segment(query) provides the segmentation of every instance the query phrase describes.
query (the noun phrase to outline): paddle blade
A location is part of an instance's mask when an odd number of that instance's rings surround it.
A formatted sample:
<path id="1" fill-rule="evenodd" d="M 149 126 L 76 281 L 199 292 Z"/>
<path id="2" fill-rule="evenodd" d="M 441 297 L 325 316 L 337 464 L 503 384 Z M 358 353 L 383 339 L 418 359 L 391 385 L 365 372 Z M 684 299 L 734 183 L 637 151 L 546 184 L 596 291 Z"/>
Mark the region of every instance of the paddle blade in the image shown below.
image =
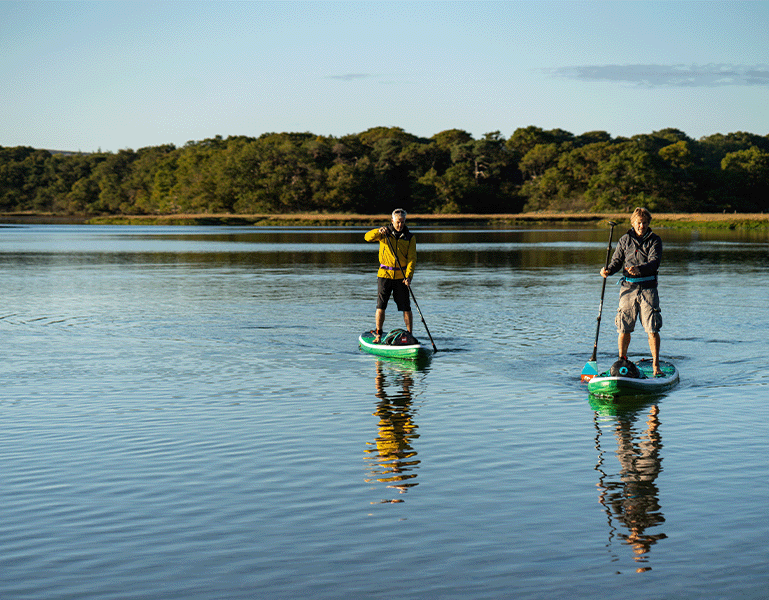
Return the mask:
<path id="1" fill-rule="evenodd" d="M 582 371 L 581 376 L 581 381 L 588 381 L 590 380 L 599 374 L 597 368 L 597 362 L 591 360 L 586 363 Z"/>

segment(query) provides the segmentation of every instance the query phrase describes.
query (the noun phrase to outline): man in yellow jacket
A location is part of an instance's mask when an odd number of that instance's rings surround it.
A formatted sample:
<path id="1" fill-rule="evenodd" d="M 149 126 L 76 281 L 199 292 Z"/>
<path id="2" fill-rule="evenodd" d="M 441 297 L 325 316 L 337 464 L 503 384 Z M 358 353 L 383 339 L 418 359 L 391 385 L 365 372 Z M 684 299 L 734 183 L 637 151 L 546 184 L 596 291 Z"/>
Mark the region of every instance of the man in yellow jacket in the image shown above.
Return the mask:
<path id="1" fill-rule="evenodd" d="M 378 295 L 375 319 L 376 325 L 374 343 L 381 341 L 382 329 L 385 318 L 385 312 L 391 293 L 399 311 L 403 312 L 406 329 L 411 333 L 413 320 L 410 303 L 409 286 L 413 277 L 416 261 L 416 239 L 405 224 L 407 213 L 402 209 L 396 209 L 392 214 L 392 224 L 368 231 L 365 235 L 365 241 L 379 241 L 379 269 L 377 274 L 378 288 Z"/>

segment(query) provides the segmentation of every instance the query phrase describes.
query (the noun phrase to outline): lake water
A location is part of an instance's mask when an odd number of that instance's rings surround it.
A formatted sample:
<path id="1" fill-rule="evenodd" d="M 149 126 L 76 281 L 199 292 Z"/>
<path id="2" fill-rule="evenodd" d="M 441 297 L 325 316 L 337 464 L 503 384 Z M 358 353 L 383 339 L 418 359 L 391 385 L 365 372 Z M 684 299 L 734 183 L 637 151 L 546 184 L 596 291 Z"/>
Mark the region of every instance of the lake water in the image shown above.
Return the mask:
<path id="1" fill-rule="evenodd" d="M 357 335 L 373 327 L 377 246 L 363 242 L 363 228 L 22 226 L 0 228 L 2 379 L 0 399 L 0 599 L 24 599 L 469 598 L 766 598 L 769 587 L 769 397 L 767 304 L 769 243 L 766 233 L 659 231 L 665 244 L 660 283 L 663 317 L 662 356 L 679 366 L 682 383 L 665 395 L 623 406 L 591 401 L 578 377 L 592 351 L 609 229 L 579 228 L 438 229 L 416 226 L 419 258 L 413 290 L 439 352 L 425 365 L 380 360 L 357 349 Z M 598 349 L 599 367 L 607 368 L 616 356 L 616 276 L 607 287 Z M 641 328 L 631 342 L 630 357 L 649 355 Z M 400 315 L 390 306 L 385 329 L 401 326 Z M 417 312 L 414 333 L 429 344 Z"/>

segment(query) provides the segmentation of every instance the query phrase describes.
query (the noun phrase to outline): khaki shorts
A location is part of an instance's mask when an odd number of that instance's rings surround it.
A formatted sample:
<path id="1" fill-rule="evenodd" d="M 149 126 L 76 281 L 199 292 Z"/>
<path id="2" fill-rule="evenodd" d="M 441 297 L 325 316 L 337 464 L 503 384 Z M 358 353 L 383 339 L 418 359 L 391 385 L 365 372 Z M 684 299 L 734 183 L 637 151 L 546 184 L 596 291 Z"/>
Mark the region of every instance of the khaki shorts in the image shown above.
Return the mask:
<path id="1" fill-rule="evenodd" d="M 659 297 L 657 288 L 644 289 L 636 285 L 623 285 L 620 292 L 619 305 L 615 321 L 618 333 L 629 333 L 634 331 L 636 321 L 639 317 L 642 325 L 647 334 L 658 333 L 662 326 L 662 317 L 659 305 Z"/>

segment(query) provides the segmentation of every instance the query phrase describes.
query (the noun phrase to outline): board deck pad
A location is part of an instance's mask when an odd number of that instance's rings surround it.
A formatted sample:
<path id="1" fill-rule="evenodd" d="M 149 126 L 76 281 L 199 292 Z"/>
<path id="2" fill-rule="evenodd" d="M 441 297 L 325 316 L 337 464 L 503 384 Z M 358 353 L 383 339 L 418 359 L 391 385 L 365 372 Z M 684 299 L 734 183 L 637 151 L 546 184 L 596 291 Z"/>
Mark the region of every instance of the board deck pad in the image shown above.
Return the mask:
<path id="1" fill-rule="evenodd" d="M 592 395 L 603 397 L 610 397 L 661 393 L 675 386 L 679 380 L 679 374 L 677 368 L 671 363 L 660 359 L 660 368 L 663 375 L 654 377 L 653 363 L 651 359 L 647 358 L 633 363 L 638 367 L 641 377 L 634 377 L 612 376 L 609 369 L 594 377 L 588 382 L 588 392 Z"/>
<path id="2" fill-rule="evenodd" d="M 430 353 L 430 350 L 423 345 L 405 329 L 394 329 L 387 333 L 382 335 L 380 342 L 374 343 L 375 333 L 372 331 L 365 332 L 359 336 L 359 347 L 366 352 L 380 356 L 413 360 L 426 356 Z"/>

